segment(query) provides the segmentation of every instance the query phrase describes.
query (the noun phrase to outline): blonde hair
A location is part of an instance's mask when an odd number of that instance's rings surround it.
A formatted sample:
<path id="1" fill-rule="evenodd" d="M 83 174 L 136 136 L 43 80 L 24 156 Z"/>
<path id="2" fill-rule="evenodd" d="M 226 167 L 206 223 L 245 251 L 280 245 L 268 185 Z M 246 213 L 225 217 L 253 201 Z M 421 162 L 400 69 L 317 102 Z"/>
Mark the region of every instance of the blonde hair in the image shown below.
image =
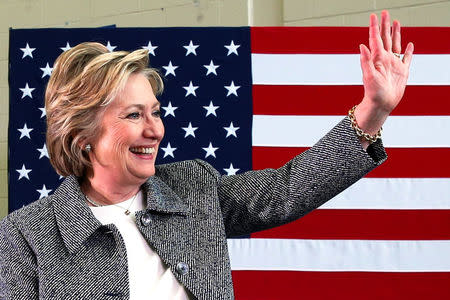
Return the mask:
<path id="1" fill-rule="evenodd" d="M 45 95 L 45 105 L 47 116 L 47 130 L 46 141 L 51 163 L 58 173 L 63 176 L 74 175 L 79 177 L 84 176 L 87 169 L 91 167 L 88 155 L 83 148 L 89 141 L 96 138 L 100 131 L 101 120 L 105 109 L 123 89 L 131 73 L 142 73 L 149 81 L 156 96 L 163 92 L 163 82 L 161 77 L 155 69 L 149 68 L 148 51 L 143 49 L 130 52 L 123 51 L 111 52 L 103 45 L 99 43 L 88 42 L 80 44 L 62 54 L 56 59 L 53 71 L 48 83 Z"/>

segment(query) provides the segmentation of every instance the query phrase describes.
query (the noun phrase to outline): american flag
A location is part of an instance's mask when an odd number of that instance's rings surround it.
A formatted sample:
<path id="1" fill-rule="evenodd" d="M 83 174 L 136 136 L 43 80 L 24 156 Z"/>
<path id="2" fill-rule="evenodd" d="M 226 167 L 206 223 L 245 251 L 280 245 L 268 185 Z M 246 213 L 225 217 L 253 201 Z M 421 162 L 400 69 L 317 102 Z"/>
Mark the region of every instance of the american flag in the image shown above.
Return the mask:
<path id="1" fill-rule="evenodd" d="M 315 27 L 291 28 L 222 28 L 113 28 L 91 29 L 30 29 L 10 30 L 9 78 L 10 89 L 9 158 L 9 211 L 14 210 L 52 193 L 63 180 L 51 168 L 45 143 L 45 113 L 43 95 L 54 61 L 59 54 L 83 41 L 97 41 L 103 43 L 112 51 L 148 48 L 152 67 L 158 68 L 165 77 L 166 92 L 160 97 L 166 133 L 158 155 L 157 164 L 195 158 L 205 159 L 226 176 L 249 170 L 280 166 L 295 155 L 309 148 L 341 119 L 349 108 L 360 101 L 363 93 L 357 45 L 367 42 L 368 28 Z M 441 299 L 450 297 L 450 103 L 450 28 L 403 28 L 403 41 L 414 41 L 416 48 L 408 87 L 402 102 L 385 124 L 383 138 L 389 157 L 386 163 L 320 208 L 299 220 L 281 227 L 253 234 L 249 237 L 229 240 L 236 299 Z"/>

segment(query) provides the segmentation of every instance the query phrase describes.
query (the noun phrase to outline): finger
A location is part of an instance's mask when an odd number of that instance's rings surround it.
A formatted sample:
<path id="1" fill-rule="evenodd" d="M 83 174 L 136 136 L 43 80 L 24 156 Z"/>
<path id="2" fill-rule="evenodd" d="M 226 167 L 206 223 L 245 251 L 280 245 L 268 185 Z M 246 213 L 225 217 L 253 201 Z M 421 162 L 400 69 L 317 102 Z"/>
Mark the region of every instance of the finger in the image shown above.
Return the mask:
<path id="1" fill-rule="evenodd" d="M 409 69 L 412 59 L 413 51 L 414 51 L 414 47 L 413 43 L 409 42 L 407 46 L 405 52 L 405 54 L 403 58 L 403 62 L 407 65 L 408 69 Z"/>
<path id="2" fill-rule="evenodd" d="M 364 74 L 368 75 L 368 74 L 372 73 L 373 69 L 372 71 L 373 66 L 371 62 L 371 55 L 369 50 L 365 45 L 361 44 L 359 45 L 360 51 L 360 60 L 361 66 L 363 73 Z"/>
<path id="3" fill-rule="evenodd" d="M 390 52 L 392 49 L 392 39 L 391 34 L 390 17 L 388 11 L 383 10 L 381 13 L 381 36 L 385 50 Z"/>
<path id="4" fill-rule="evenodd" d="M 400 22 L 396 20 L 393 22 L 393 26 L 392 41 L 393 39 L 392 51 L 395 53 L 401 53 L 401 39 L 400 26 Z"/>
<path id="5" fill-rule="evenodd" d="M 376 53 L 382 50 L 383 48 L 383 43 L 381 38 L 380 33 L 378 22 L 378 19 L 375 13 L 370 15 L 369 36 L 369 43 L 370 49 L 372 53 Z"/>

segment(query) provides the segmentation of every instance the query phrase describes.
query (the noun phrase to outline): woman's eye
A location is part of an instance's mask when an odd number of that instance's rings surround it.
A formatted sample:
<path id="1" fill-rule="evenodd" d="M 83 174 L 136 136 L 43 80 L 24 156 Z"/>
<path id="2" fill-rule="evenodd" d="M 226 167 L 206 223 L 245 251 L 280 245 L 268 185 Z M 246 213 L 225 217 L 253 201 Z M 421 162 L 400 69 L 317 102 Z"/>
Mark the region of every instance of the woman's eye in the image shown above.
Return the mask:
<path id="1" fill-rule="evenodd" d="M 141 116 L 140 113 L 136 112 L 135 112 L 128 114 L 126 118 L 131 119 L 137 119 Z"/>
<path id="2" fill-rule="evenodd" d="M 159 110 L 157 110 L 152 113 L 154 116 L 159 118 L 160 116 L 161 118 L 161 111 Z"/>

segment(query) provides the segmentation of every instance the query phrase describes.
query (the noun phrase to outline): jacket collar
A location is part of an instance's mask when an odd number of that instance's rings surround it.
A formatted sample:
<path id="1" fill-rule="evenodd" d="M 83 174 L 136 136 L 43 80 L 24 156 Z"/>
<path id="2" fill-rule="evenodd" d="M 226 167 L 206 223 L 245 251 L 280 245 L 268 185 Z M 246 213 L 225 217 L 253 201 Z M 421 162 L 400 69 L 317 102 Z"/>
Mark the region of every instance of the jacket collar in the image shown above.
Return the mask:
<path id="1" fill-rule="evenodd" d="M 73 253 L 77 251 L 85 240 L 95 232 L 102 224 L 95 217 L 86 202 L 84 195 L 81 190 L 78 180 L 75 176 L 68 176 L 58 188 L 53 195 L 53 200 L 52 202 L 57 224 L 63 240 L 70 253 Z"/>
<path id="2" fill-rule="evenodd" d="M 160 178 L 156 176 L 152 176 L 144 183 L 142 187 L 147 200 L 147 210 L 154 211 L 161 213 L 187 215 L 189 212 L 188 207 L 180 197 Z"/>
<path id="3" fill-rule="evenodd" d="M 68 176 L 52 196 L 52 203 L 57 224 L 63 240 L 70 253 L 75 253 L 81 246 L 98 228 L 102 227 L 102 224 L 98 221 L 85 201 L 85 197 L 80 188 L 78 180 L 75 176 Z M 142 187 L 147 199 L 147 210 L 168 214 L 175 214 L 188 215 L 188 207 L 176 193 L 164 182 L 156 176 L 152 176 L 144 183 Z"/>

